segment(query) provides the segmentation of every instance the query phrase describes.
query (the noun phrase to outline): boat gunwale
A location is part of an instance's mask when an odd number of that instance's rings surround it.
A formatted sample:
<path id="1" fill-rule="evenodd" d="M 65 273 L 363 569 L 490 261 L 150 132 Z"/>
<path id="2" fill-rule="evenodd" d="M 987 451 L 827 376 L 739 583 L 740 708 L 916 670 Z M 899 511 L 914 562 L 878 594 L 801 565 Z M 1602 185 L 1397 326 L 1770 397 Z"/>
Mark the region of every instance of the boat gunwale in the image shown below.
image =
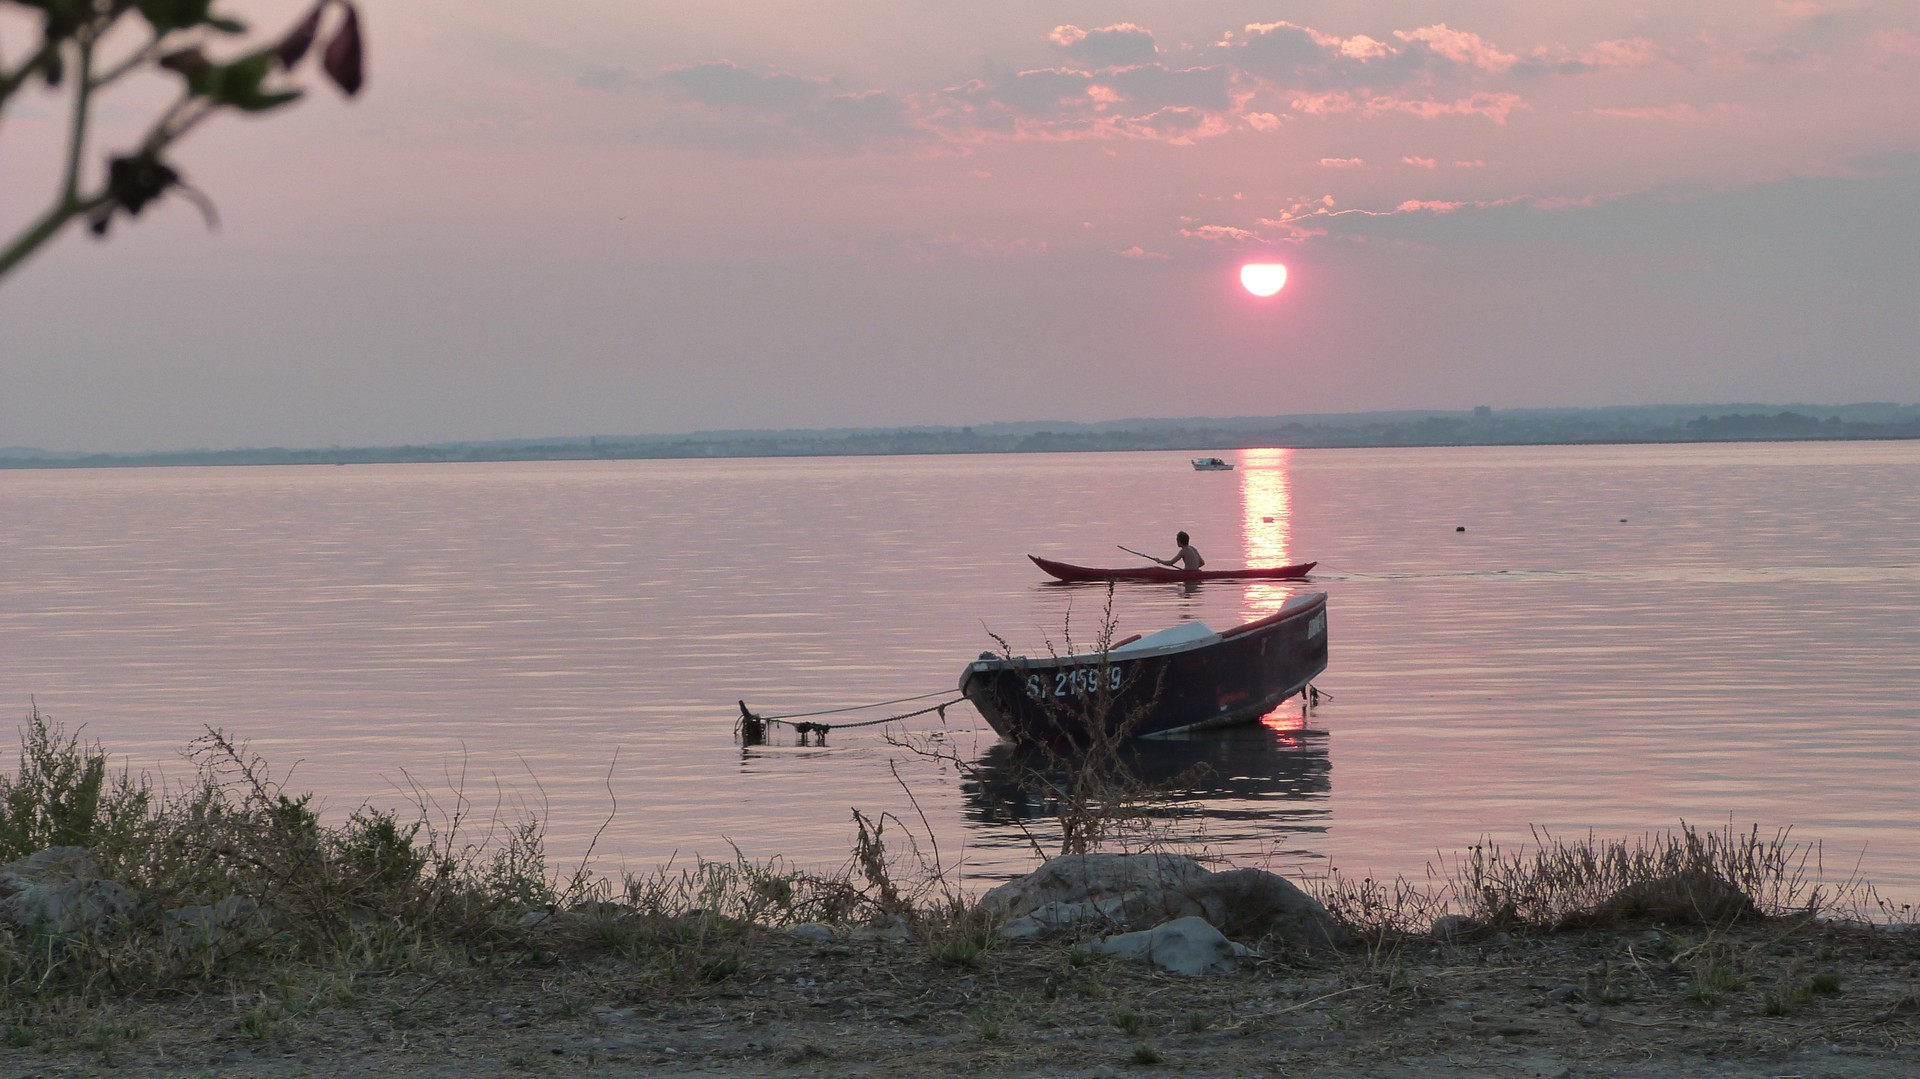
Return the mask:
<path id="1" fill-rule="evenodd" d="M 1278 611 L 1250 622 L 1215 633 L 1214 637 L 1173 643 L 1128 652 L 1115 659 L 1114 650 L 1139 636 L 1109 646 L 1103 651 L 1041 657 L 995 655 L 974 660 L 969 666 L 969 673 L 987 673 L 997 670 L 1030 670 L 1054 667 L 1079 667 L 1103 664 L 1130 663 L 1145 659 L 1160 659 L 1210 648 L 1276 629 L 1284 624 L 1324 608 L 1328 593 L 1317 592 L 1289 598 Z"/>

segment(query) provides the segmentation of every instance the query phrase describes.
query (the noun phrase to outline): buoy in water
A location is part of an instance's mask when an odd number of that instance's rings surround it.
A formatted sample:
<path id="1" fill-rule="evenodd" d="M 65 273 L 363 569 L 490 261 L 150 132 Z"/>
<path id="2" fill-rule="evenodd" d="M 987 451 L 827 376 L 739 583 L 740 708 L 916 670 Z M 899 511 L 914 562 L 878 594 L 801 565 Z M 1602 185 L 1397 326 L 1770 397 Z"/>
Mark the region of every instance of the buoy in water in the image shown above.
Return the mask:
<path id="1" fill-rule="evenodd" d="M 1456 526 L 1456 532 L 1463 533 L 1466 531 L 1465 526 Z"/>

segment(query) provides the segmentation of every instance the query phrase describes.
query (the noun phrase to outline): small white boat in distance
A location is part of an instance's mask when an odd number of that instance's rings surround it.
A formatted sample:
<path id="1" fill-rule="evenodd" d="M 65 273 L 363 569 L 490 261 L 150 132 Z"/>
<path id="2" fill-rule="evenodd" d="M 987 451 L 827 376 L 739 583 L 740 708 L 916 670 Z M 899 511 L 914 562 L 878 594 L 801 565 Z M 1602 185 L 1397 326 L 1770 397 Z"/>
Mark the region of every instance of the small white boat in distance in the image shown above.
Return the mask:
<path id="1" fill-rule="evenodd" d="M 1234 464 L 1217 457 L 1201 457 L 1192 459 L 1192 467 L 1196 470 L 1204 471 L 1221 470 L 1233 470 Z"/>

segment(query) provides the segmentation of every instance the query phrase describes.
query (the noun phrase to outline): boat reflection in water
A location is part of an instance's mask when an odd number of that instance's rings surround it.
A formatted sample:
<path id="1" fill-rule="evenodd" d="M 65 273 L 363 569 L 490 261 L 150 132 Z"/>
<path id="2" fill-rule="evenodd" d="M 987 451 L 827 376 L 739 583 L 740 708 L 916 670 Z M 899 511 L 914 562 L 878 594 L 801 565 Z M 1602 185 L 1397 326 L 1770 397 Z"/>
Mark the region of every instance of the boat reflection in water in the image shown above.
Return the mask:
<path id="1" fill-rule="evenodd" d="M 1260 722 L 1181 736 L 1123 742 L 1115 748 L 1124 784 L 1135 782 L 1152 793 L 1139 802 L 1180 841 L 1178 848 L 1241 860 L 1249 856 L 1292 860 L 1322 858 L 1317 851 L 1300 848 L 1298 835 L 1325 833 L 1330 819 L 1331 770 L 1327 730 L 1312 728 L 1297 710 L 1281 709 Z M 961 781 L 965 815 L 980 846 L 1031 847 L 1030 836 L 1051 853 L 1059 849 L 1061 792 L 1075 763 L 1044 747 L 1001 741 L 988 748 Z"/>

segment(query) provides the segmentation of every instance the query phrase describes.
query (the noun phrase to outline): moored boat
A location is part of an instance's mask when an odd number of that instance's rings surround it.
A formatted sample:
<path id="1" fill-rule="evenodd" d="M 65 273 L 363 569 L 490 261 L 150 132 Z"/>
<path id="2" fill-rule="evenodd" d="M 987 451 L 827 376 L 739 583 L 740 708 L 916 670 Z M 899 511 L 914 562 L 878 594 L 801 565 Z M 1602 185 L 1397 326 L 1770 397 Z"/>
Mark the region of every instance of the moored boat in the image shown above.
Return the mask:
<path id="1" fill-rule="evenodd" d="M 1328 664 L 1325 592 L 1290 598 L 1277 613 L 1219 633 L 1198 622 L 1186 622 L 1155 633 L 1117 642 L 1104 651 L 1065 656 L 1025 657 L 984 653 L 963 671 L 958 688 L 1001 736 L 1016 741 L 1084 741 L 1093 731 L 1121 737 L 1154 737 L 1254 721 L 1306 687 Z"/>
<path id="2" fill-rule="evenodd" d="M 1234 464 L 1217 457 L 1202 457 L 1192 459 L 1191 464 L 1194 469 L 1203 471 L 1216 470 L 1233 470 Z"/>
<path id="3" fill-rule="evenodd" d="M 1117 568 L 1091 568 L 1028 555 L 1029 559 L 1050 576 L 1064 582 L 1085 582 L 1111 580 L 1161 581 L 1180 582 L 1226 579 L 1303 579 L 1318 563 L 1313 562 L 1277 567 L 1232 569 L 1209 569 L 1191 570 L 1161 566 L 1148 566 Z"/>

